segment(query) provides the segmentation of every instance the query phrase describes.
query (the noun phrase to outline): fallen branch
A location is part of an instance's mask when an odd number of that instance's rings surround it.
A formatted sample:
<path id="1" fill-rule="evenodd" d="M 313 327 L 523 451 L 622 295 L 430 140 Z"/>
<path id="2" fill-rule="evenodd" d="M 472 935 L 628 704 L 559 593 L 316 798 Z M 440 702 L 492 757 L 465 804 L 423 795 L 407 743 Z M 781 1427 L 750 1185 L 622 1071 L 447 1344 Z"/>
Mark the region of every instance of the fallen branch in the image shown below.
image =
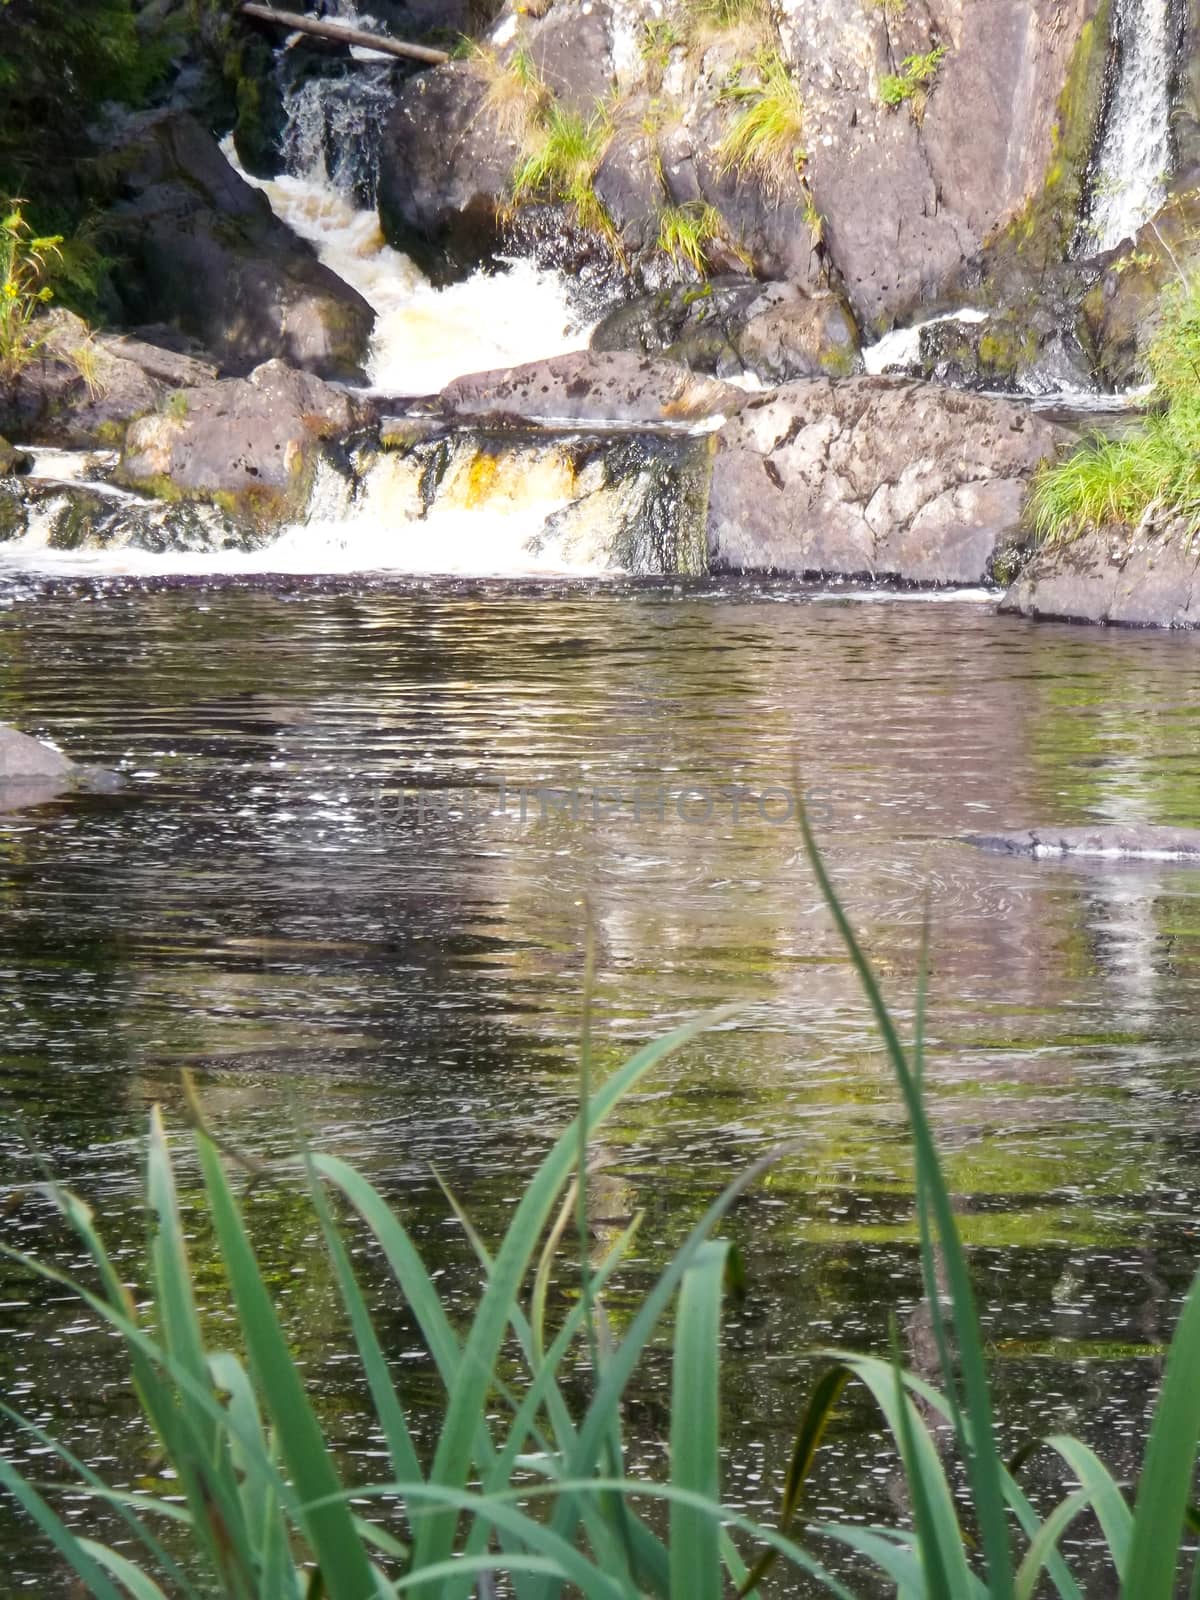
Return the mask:
<path id="1" fill-rule="evenodd" d="M 350 46 L 356 46 L 403 58 L 411 59 L 434 65 L 445 64 L 450 58 L 446 52 L 429 47 L 399 41 L 338 22 L 315 19 L 290 12 L 276 10 L 274 7 L 243 0 L 239 8 L 242 15 L 277 25 L 290 31 L 296 31 Z"/>

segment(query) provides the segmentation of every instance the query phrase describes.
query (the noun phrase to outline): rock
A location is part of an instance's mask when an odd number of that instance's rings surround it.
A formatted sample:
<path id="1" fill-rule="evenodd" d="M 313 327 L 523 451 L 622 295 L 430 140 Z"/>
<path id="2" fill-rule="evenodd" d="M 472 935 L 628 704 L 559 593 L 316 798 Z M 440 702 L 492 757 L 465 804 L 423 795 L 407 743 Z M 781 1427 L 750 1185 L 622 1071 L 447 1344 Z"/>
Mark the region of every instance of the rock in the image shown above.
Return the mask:
<path id="1" fill-rule="evenodd" d="M 366 301 L 319 262 L 314 249 L 275 218 L 264 195 L 234 172 L 211 135 L 187 114 L 167 113 L 136 122 L 123 147 L 109 159 L 121 171 L 121 195 L 105 222 L 131 266 L 120 278 L 128 321 L 171 321 L 202 342 L 228 371 L 241 374 L 274 357 L 329 378 L 360 379 L 375 315 Z"/>
<path id="2" fill-rule="evenodd" d="M 102 768 L 79 765 L 52 747 L 21 733 L 9 725 L 0 723 L 0 811 L 6 812 L 43 803 L 73 789 L 85 789 L 97 792 L 112 792 L 124 786 L 120 774 Z"/>
<path id="3" fill-rule="evenodd" d="M 1108 35 L 1101 0 L 1014 0 L 1006 4 L 951 0 L 938 9 L 848 6 L 844 0 L 779 0 L 771 25 L 699 31 L 675 16 L 687 39 L 664 34 L 659 0 L 507 0 L 492 38 L 502 67 L 520 44 L 540 67 L 563 106 L 589 117 L 618 88 L 613 136 L 593 178 L 640 277 L 648 272 L 663 208 L 695 200 L 718 208 L 728 240 L 747 254 L 757 277 L 844 291 L 857 325 L 876 333 L 944 297 L 989 240 L 1026 226 L 1035 211 L 1053 218 L 1059 248 L 1074 224 L 1099 109 Z M 495 220 L 518 152 L 481 110 L 486 88 L 473 65 L 457 63 L 417 77 L 402 92 L 385 153 L 384 210 L 394 242 L 450 253 L 452 270 L 463 271 L 496 249 Z M 804 110 L 791 161 L 784 149 L 774 174 L 731 170 L 724 146 L 744 99 L 729 90 L 753 88 L 763 47 L 785 60 Z M 907 57 L 945 50 L 932 89 L 918 101 L 893 109 L 885 105 L 882 86 Z"/>
<path id="4" fill-rule="evenodd" d="M 1200 627 L 1200 544 L 1189 547 L 1186 527 L 1176 522 L 1160 530 L 1113 527 L 1083 532 L 1073 540 L 1041 548 L 1033 555 L 1003 599 L 1000 610 L 1029 617 L 1169 628 Z"/>
<path id="5" fill-rule="evenodd" d="M 29 471 L 33 463 L 33 457 L 26 452 L 16 449 L 4 437 L 0 435 L 0 478 L 22 475 Z"/>
<path id="6" fill-rule="evenodd" d="M 1086 827 L 1037 829 L 965 836 L 965 842 L 988 852 L 1038 858 L 1066 856 L 1108 860 L 1180 861 L 1200 863 L 1200 829 L 1173 828 L 1134 824 Z"/>
<path id="7" fill-rule="evenodd" d="M 212 365 L 135 338 L 92 332 L 78 316 L 57 308 L 39 321 L 36 331 L 42 345 L 38 355 L 0 395 L 0 422 L 34 442 L 76 448 L 119 446 L 127 421 L 160 405 L 174 388 L 213 380 L 217 371 Z"/>
<path id="8" fill-rule="evenodd" d="M 390 242 L 408 253 L 439 284 L 466 274 L 495 256 L 501 235 L 501 213 L 520 150 L 516 139 L 503 134 L 484 108 L 487 85 L 479 68 L 471 62 L 452 62 L 410 79 L 399 91 L 393 111 L 382 131 L 378 200 L 381 223 Z"/>
<path id="9" fill-rule="evenodd" d="M 247 379 L 229 379 L 178 392 L 178 401 L 170 409 L 140 419 L 128 429 L 120 473 L 126 483 L 163 497 L 200 499 L 211 502 L 247 524 L 263 530 L 296 519 L 307 506 L 318 461 L 328 440 L 342 441 L 367 421 L 359 401 L 308 373 L 294 371 L 276 360 L 255 369 Z"/>
<path id="10" fill-rule="evenodd" d="M 1147 378 L 1146 355 L 1160 327 L 1168 292 L 1183 276 L 1191 277 L 1200 266 L 1200 188 L 1174 196 L 1138 234 L 1131 247 L 1108 257 L 1100 280 L 1082 298 L 1079 330 L 1091 349 L 1096 372 L 1103 382 L 1117 390 L 1133 387 Z"/>
<path id="11" fill-rule="evenodd" d="M 1040 463 L 1054 455 L 1063 434 L 1015 403 L 953 392 L 921 382 L 882 378 L 800 382 L 748 400 L 717 437 L 708 515 L 709 556 L 714 570 L 867 577 L 936 584 L 975 584 L 990 580 L 998 558 L 1020 539 L 1020 520 L 1030 476 Z"/>
<path id="12" fill-rule="evenodd" d="M 590 344 L 594 351 L 637 350 L 647 354 L 660 353 L 697 371 L 728 378 L 748 373 L 769 385 L 827 373 L 845 376 L 861 367 L 857 330 L 846 307 L 832 294 L 811 295 L 793 284 L 759 284 L 744 278 L 721 278 L 702 285 L 678 285 L 616 308 L 597 325 Z"/>
<path id="13" fill-rule="evenodd" d="M 619 352 L 605 353 L 577 352 L 505 370 L 472 375 L 455 380 L 441 393 L 440 404 L 445 417 L 516 419 L 564 422 L 662 424 L 695 422 L 735 412 L 746 397 L 730 385 L 692 373 L 676 363 Z"/>

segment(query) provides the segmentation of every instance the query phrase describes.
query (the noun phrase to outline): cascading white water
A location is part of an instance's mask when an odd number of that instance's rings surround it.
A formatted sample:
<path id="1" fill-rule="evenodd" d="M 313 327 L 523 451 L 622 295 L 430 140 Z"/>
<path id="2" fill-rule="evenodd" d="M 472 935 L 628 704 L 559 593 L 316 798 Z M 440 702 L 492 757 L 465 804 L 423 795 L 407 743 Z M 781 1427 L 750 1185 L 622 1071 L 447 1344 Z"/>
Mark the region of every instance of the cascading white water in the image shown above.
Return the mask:
<path id="1" fill-rule="evenodd" d="M 1113 249 L 1138 231 L 1163 204 L 1171 164 L 1170 101 L 1174 61 L 1174 25 L 1170 0 L 1114 0 L 1114 32 L 1118 53 L 1116 74 L 1094 170 L 1088 204 L 1074 254 L 1085 256 Z"/>

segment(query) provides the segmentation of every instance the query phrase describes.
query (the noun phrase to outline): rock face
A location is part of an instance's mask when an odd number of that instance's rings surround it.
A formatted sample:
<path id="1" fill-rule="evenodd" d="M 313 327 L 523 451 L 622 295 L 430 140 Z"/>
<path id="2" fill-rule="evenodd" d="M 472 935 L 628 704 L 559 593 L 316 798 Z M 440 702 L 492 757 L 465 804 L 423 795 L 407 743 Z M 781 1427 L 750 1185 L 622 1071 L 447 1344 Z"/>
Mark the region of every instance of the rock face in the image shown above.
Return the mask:
<path id="1" fill-rule="evenodd" d="M 1003 599 L 1001 611 L 1032 617 L 1165 628 L 1194 628 L 1200 625 L 1200 546 L 1188 544 L 1186 529 L 1178 523 L 1161 529 L 1133 531 L 1120 527 L 1088 531 L 1069 542 L 1044 548 L 1036 552 Z"/>
<path id="2" fill-rule="evenodd" d="M 112 160 L 121 172 L 121 193 L 107 223 L 132 269 L 121 277 L 129 322 L 171 322 L 203 342 L 225 369 L 238 374 L 274 357 L 329 378 L 359 378 L 375 316 L 366 301 L 319 262 L 314 251 L 274 217 L 264 196 L 234 173 L 211 136 L 188 114 L 157 115 L 136 129 Z"/>
<path id="3" fill-rule="evenodd" d="M 1060 102 L 1081 51 L 1103 64 L 1106 37 L 1089 35 L 1098 0 L 948 0 L 936 16 L 914 7 L 848 6 L 844 0 L 781 0 L 771 24 L 707 29 L 665 14 L 656 0 L 507 0 L 494 39 L 493 81 L 522 49 L 564 108 L 587 118 L 613 93 L 619 98 L 592 181 L 632 259 L 653 255 L 664 209 L 691 204 L 716 207 L 725 243 L 743 251 L 759 277 L 844 289 L 854 318 L 865 329 L 880 329 L 944 295 L 988 240 L 1028 213 L 1049 182 L 1067 188 L 1055 163 L 1086 164 L 1098 102 L 1079 93 L 1067 108 L 1083 126 L 1066 139 Z M 385 142 L 382 210 L 391 237 L 406 248 L 447 251 L 459 270 L 493 249 L 518 146 L 477 63 L 453 63 L 417 78 L 403 90 Z M 803 106 L 802 127 L 771 173 L 733 167 L 725 143 L 750 90 L 762 82 L 763 50 L 784 60 Z M 903 77 L 905 60 L 940 52 L 928 85 L 896 108 L 887 104 L 885 79 Z"/>
<path id="4" fill-rule="evenodd" d="M 966 836 L 965 842 L 988 852 L 1037 858 L 1072 857 L 1107 860 L 1182 861 L 1200 864 L 1200 830 L 1167 828 L 1150 825 L 1102 826 L 1093 827 L 1051 828 Z"/>
<path id="5" fill-rule="evenodd" d="M 177 405 L 134 422 L 127 433 L 121 471 L 126 483 L 169 497 L 206 500 L 259 528 L 279 524 L 300 515 L 306 506 L 318 460 L 327 441 L 342 441 L 364 423 L 364 415 L 349 394 L 273 360 L 254 370 L 247 379 L 231 379 L 180 392 Z"/>
<path id="6" fill-rule="evenodd" d="M 604 354 L 579 352 L 496 372 L 468 376 L 451 382 L 439 399 L 446 417 L 626 423 L 647 425 L 696 422 L 735 411 L 746 397 L 730 385 L 691 373 L 676 363 L 616 352 Z"/>
<path id="7" fill-rule="evenodd" d="M 1018 542 L 1021 515 L 1030 477 L 1040 463 L 1054 454 L 1063 436 L 1058 429 L 1012 403 L 959 394 L 915 381 L 866 378 L 793 384 L 747 401 L 716 439 L 708 520 L 710 561 L 715 569 L 806 575 L 836 574 L 939 584 L 974 584 L 992 579 L 999 556 Z"/>

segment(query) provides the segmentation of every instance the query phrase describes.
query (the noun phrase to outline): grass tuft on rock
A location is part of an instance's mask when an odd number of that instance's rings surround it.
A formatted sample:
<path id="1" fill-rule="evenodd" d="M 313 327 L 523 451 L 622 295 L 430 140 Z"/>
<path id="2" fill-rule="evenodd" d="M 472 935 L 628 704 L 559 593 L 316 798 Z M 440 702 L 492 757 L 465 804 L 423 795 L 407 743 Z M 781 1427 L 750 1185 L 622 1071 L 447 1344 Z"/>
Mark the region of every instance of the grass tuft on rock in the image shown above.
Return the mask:
<path id="1" fill-rule="evenodd" d="M 612 123 L 602 112 L 588 119 L 552 101 L 516 169 L 512 181 L 513 199 L 519 204 L 546 198 L 571 204 L 580 226 L 615 241 L 616 230 L 594 186 L 595 175 L 612 135 Z"/>
<path id="2" fill-rule="evenodd" d="M 1042 471 L 1035 483 L 1029 513 L 1036 532 L 1046 543 L 1063 542 L 1084 532 L 1111 525 L 1137 526 L 1150 519 L 1162 523 L 1179 520 L 1189 543 L 1200 533 L 1200 281 L 1193 280 L 1176 292 L 1166 310 L 1162 328 L 1150 348 L 1148 363 L 1153 383 L 1152 410 L 1138 429 L 1124 438 L 1093 437 L 1069 458 Z"/>
<path id="3" fill-rule="evenodd" d="M 711 266 L 707 248 L 724 235 L 724 222 L 720 212 L 715 207 L 700 201 L 692 201 L 676 206 L 669 206 L 661 212 L 658 242 L 659 249 L 676 263 L 687 262 L 700 276 L 707 276 Z"/>
<path id="4" fill-rule="evenodd" d="M 782 56 L 775 50 L 760 51 L 755 62 L 756 81 L 747 83 L 738 74 L 722 93 L 742 108 L 718 149 L 721 173 L 735 172 L 739 178 L 756 177 L 767 194 L 778 201 L 798 180 L 808 158 L 803 144 L 804 100 Z"/>

